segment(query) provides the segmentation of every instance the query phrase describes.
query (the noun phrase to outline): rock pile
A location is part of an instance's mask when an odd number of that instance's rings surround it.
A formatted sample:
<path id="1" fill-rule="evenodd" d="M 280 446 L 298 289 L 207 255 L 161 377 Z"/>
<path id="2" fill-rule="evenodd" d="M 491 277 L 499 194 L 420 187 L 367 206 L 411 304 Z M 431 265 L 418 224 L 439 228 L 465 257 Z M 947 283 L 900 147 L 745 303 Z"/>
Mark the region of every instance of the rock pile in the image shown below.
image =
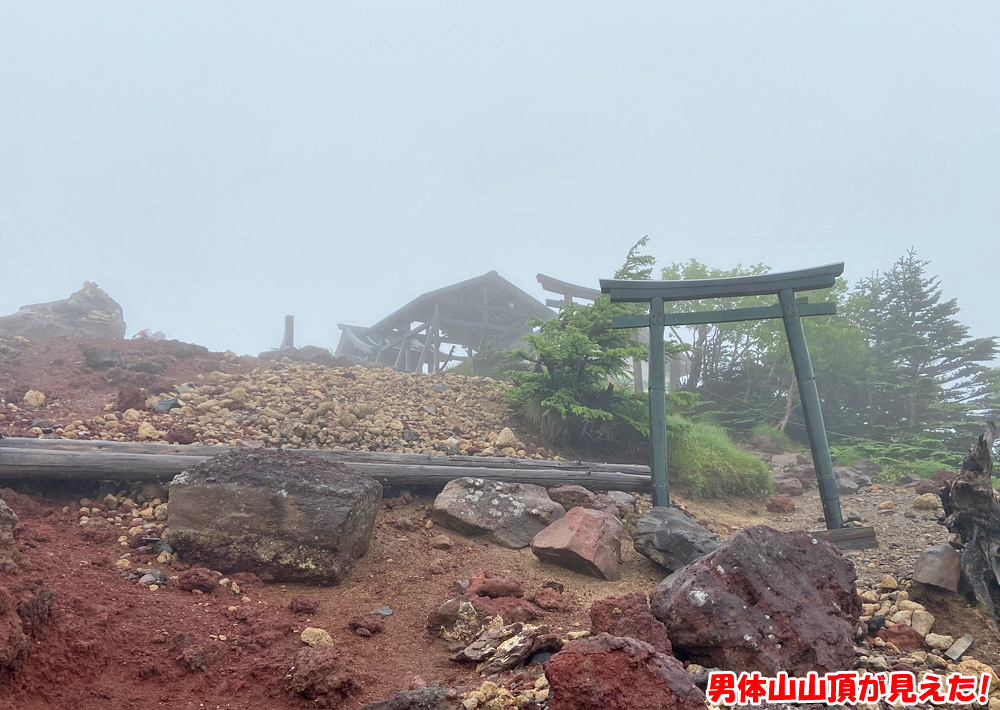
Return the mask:
<path id="1" fill-rule="evenodd" d="M 284 448 L 327 448 L 451 455 L 474 455 L 561 459 L 545 449 L 523 441 L 505 424 L 510 415 L 502 402 L 502 385 L 487 379 L 470 378 L 454 374 L 422 375 L 356 366 L 350 368 L 281 362 L 240 374 L 212 372 L 191 383 L 174 383 L 167 392 L 146 397 L 141 403 L 132 398 L 109 402 L 100 416 L 54 423 L 52 436 L 67 438 L 238 445 L 245 444 Z"/>
<path id="2" fill-rule="evenodd" d="M 125 325 L 121 306 L 93 282 L 85 282 L 82 288 L 65 299 L 46 303 L 22 306 L 15 314 L 0 317 L 0 329 L 13 336 L 21 336 L 30 340 L 42 340 L 61 337 L 124 339 Z"/>

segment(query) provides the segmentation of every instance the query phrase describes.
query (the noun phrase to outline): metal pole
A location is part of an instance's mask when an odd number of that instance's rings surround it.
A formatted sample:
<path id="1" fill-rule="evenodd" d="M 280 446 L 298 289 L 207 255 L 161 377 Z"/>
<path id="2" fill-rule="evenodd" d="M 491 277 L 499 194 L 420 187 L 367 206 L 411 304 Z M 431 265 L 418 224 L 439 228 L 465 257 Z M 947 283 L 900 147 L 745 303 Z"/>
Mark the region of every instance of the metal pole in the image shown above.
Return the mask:
<path id="1" fill-rule="evenodd" d="M 653 506 L 658 507 L 666 507 L 670 506 L 667 473 L 667 451 L 665 397 L 664 314 L 664 298 L 656 297 L 650 300 L 649 355 L 649 379 L 648 390 L 652 447 L 652 463 L 651 468 L 653 488 Z"/>
<path id="2" fill-rule="evenodd" d="M 785 289 L 778 292 L 787 338 L 799 390 L 803 413 L 818 483 L 826 524 L 828 530 L 841 529 L 843 525 L 840 505 L 818 389 L 813 371 L 798 307 L 793 290 Z"/>

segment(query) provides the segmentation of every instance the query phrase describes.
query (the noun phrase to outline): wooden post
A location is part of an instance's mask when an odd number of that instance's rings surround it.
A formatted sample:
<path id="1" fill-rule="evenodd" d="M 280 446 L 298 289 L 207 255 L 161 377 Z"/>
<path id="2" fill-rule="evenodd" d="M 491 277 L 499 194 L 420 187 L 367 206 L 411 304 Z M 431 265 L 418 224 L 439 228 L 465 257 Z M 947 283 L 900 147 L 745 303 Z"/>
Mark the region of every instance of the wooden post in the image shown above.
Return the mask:
<path id="1" fill-rule="evenodd" d="M 294 346 L 294 315 L 286 315 L 284 322 L 284 333 L 281 345 L 281 348 L 292 347 Z"/>
<path id="2" fill-rule="evenodd" d="M 667 449 L 665 411 L 664 313 L 664 298 L 655 297 L 650 300 L 650 310 L 649 379 L 648 390 L 652 447 L 652 463 L 651 468 L 653 487 L 653 506 L 658 507 L 666 507 L 670 506 L 667 467 Z"/>
<path id="3" fill-rule="evenodd" d="M 828 530 L 843 528 L 842 515 L 823 416 L 821 409 L 821 402 L 809 354 L 798 306 L 792 289 L 781 289 L 778 294 L 785 329 L 794 370 L 798 383 L 801 403 L 826 523 Z"/>

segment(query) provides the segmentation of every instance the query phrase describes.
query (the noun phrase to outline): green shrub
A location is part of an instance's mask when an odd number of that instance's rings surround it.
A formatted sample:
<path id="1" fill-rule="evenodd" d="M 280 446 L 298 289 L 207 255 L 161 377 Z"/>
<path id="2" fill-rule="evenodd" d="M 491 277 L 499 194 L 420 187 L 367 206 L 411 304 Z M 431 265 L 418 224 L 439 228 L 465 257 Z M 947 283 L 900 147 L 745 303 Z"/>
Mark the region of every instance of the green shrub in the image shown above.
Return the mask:
<path id="1" fill-rule="evenodd" d="M 753 455 L 737 449 L 722 428 L 703 422 L 691 422 L 680 417 L 668 416 L 668 467 L 675 476 L 682 491 L 695 498 L 710 498 L 730 496 L 760 496 L 773 490 L 770 472 L 765 462 Z"/>
<path id="2" fill-rule="evenodd" d="M 888 481 L 900 476 L 913 474 L 923 477 L 928 477 L 939 469 L 955 469 L 961 465 L 962 455 L 952 453 L 940 450 L 940 443 L 927 437 L 911 437 L 895 442 L 880 442 L 858 439 L 846 439 L 838 445 L 832 445 L 830 449 L 836 465 L 849 466 L 858 460 L 870 460 L 880 465 L 883 471 L 875 477 L 877 481 Z"/>
<path id="3" fill-rule="evenodd" d="M 516 352 L 526 370 L 509 372 L 515 386 L 505 392 L 505 400 L 536 435 L 555 445 L 588 445 L 602 442 L 606 444 L 623 439 L 636 439 L 648 436 L 648 416 L 644 405 L 645 397 L 615 383 L 623 379 L 633 357 L 646 357 L 646 346 L 633 342 L 631 331 L 611 328 L 612 316 L 621 314 L 621 308 L 602 295 L 591 305 L 567 304 L 561 308 L 558 316 L 547 321 L 529 320 L 529 324 L 538 327 L 538 332 L 524 336 L 528 349 Z"/>

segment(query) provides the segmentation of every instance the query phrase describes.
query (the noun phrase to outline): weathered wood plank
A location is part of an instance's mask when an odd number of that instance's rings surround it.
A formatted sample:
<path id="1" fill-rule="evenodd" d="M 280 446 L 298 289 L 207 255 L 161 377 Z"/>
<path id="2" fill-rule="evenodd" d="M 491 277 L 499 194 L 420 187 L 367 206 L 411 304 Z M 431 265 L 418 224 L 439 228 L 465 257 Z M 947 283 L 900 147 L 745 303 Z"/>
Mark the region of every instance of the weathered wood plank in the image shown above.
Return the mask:
<path id="1" fill-rule="evenodd" d="M 860 550 L 878 546 L 874 527 L 855 527 L 853 528 L 845 528 L 811 531 L 810 534 L 820 539 L 824 539 L 832 543 L 842 550 Z"/>
<path id="2" fill-rule="evenodd" d="M 337 449 L 295 449 L 295 453 L 344 462 L 353 461 L 376 463 L 394 463 L 408 465 L 426 464 L 444 466 L 476 466 L 490 468 L 577 470 L 599 472 L 617 472 L 638 475 L 649 475 L 649 467 L 643 465 L 577 461 L 558 461 L 501 457 L 461 456 L 433 456 L 428 454 L 383 452 Z M 21 450 L 96 451 L 120 453 L 209 457 L 235 448 L 226 445 L 212 446 L 133 442 L 118 442 L 97 440 L 43 439 L 23 437 L 0 438 L 0 448 Z"/>
<path id="3" fill-rule="evenodd" d="M 118 452 L 11 449 L 0 447 L 0 481 L 18 479 L 49 480 L 168 480 L 185 469 L 211 457 L 205 456 L 166 454 L 145 454 Z M 582 485 L 593 490 L 616 490 L 639 492 L 650 490 L 650 476 L 604 471 L 569 470 L 552 468 L 494 468 L 470 465 L 403 464 L 390 462 L 374 462 L 344 461 L 351 467 L 392 485 L 434 485 L 465 476 L 503 481 L 529 483 L 548 487 L 571 484 Z M 204 451 L 218 454 L 221 447 L 202 447 Z"/>

